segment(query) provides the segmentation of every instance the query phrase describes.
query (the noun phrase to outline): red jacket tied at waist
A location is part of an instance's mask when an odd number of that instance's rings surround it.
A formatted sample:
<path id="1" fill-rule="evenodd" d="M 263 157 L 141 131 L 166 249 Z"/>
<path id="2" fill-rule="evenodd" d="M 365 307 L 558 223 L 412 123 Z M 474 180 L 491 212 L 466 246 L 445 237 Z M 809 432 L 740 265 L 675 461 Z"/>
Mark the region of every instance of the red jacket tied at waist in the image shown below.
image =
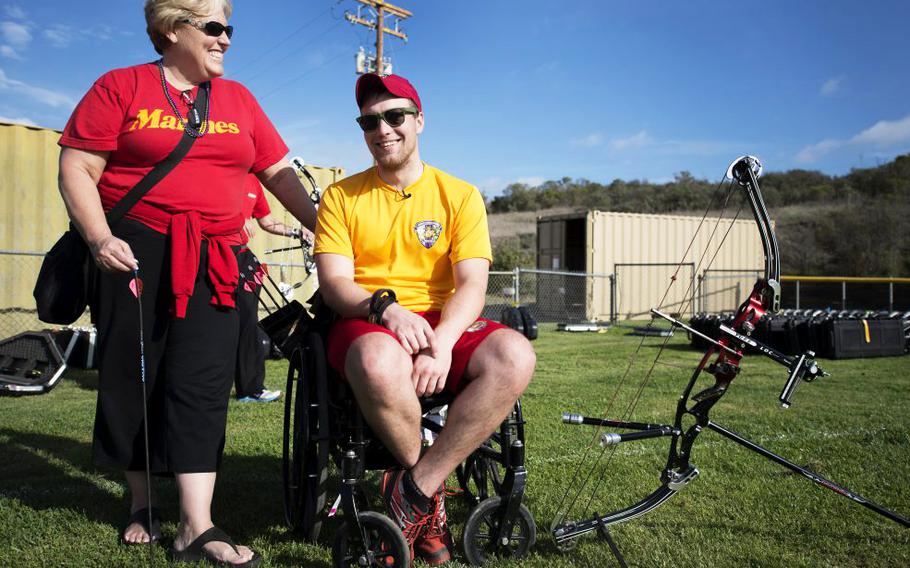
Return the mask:
<path id="1" fill-rule="evenodd" d="M 243 218 L 239 215 L 226 221 L 210 222 L 203 220 L 198 211 L 190 211 L 185 213 L 175 214 L 170 219 L 172 287 L 175 298 L 175 316 L 184 319 L 189 298 L 192 296 L 199 265 L 201 246 L 203 236 L 208 242 L 208 261 L 207 274 L 214 290 L 211 303 L 218 306 L 235 307 L 235 294 L 239 278 L 237 260 L 227 236 L 235 236 L 243 227 Z"/>

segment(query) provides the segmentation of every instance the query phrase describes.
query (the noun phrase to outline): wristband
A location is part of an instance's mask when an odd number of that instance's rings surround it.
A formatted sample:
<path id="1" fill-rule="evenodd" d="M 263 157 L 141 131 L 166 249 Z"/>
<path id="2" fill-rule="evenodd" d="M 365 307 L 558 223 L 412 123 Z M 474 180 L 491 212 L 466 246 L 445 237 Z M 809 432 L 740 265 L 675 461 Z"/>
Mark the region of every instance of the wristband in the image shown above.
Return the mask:
<path id="1" fill-rule="evenodd" d="M 370 301 L 369 312 L 367 319 L 368 323 L 382 325 L 381 320 L 382 315 L 387 308 L 392 304 L 397 302 L 397 298 L 395 292 L 390 289 L 378 289 L 373 294 Z"/>

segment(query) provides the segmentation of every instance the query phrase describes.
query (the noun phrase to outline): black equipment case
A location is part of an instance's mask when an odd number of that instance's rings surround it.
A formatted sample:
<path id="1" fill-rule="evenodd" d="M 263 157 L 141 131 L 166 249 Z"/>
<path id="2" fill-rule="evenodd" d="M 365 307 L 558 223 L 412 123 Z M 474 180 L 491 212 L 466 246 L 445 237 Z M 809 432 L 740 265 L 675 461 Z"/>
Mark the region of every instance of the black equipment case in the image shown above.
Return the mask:
<path id="1" fill-rule="evenodd" d="M 72 368 L 83 369 L 97 369 L 96 329 L 92 326 L 86 327 L 69 326 L 53 333 L 55 340 L 68 366 Z"/>
<path id="2" fill-rule="evenodd" d="M 901 320 L 830 320 L 825 323 L 826 344 L 820 355 L 836 359 L 893 356 L 904 354 L 906 341 Z"/>
<path id="3" fill-rule="evenodd" d="M 10 338 L 0 341 L 0 395 L 15 395 L 42 394 L 48 392 L 58 383 L 67 367 L 51 333 L 47 331 L 41 332 L 25 332 Z"/>

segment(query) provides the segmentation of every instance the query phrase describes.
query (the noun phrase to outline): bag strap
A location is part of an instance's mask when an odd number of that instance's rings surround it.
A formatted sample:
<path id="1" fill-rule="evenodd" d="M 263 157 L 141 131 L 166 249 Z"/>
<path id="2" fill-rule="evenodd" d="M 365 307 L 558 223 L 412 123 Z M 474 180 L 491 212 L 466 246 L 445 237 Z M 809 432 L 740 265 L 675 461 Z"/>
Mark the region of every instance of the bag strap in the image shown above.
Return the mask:
<path id="1" fill-rule="evenodd" d="M 154 166 L 152 170 L 141 179 L 112 209 L 106 216 L 109 224 L 113 224 L 120 220 L 131 208 L 159 182 L 174 169 L 179 162 L 186 156 L 197 137 L 191 135 L 185 130 L 179 143 L 168 156 Z M 195 104 L 200 116 L 207 117 L 208 98 L 210 83 L 205 83 L 199 87 Z"/>

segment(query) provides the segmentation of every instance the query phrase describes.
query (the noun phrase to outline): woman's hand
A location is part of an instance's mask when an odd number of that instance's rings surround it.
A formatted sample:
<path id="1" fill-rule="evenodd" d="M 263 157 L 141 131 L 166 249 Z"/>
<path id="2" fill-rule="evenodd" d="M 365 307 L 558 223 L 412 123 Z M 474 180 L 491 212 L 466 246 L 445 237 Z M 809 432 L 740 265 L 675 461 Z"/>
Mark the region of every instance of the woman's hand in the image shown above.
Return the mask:
<path id="1" fill-rule="evenodd" d="M 124 241 L 112 235 L 110 235 L 89 246 L 96 264 L 101 270 L 109 273 L 124 272 L 128 272 L 138 269 L 138 262 L 133 253 L 129 245 Z"/>

